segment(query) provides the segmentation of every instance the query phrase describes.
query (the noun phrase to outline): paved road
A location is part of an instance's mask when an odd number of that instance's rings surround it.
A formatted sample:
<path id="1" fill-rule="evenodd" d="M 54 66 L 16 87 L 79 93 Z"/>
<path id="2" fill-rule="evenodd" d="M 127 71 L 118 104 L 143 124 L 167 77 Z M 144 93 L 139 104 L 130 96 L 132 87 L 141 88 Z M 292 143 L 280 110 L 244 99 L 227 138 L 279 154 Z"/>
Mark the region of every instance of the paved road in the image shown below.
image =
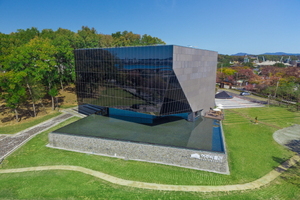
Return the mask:
<path id="1" fill-rule="evenodd" d="M 14 151 L 33 137 L 39 133 L 40 133 L 60 123 L 73 116 L 72 114 L 63 114 L 51 119 L 32 127 L 18 133 L 11 135 L 1 135 L 0 140 L 0 164 L 2 160 L 9 155 Z"/>

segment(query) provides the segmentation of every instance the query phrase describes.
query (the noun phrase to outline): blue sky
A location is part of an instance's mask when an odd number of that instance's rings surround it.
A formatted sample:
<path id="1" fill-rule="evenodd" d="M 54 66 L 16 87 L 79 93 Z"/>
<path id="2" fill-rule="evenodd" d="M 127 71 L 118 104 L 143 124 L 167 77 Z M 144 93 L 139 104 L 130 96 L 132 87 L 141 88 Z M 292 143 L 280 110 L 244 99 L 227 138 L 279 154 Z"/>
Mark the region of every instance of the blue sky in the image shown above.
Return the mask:
<path id="1" fill-rule="evenodd" d="M 125 30 L 140 34 L 147 34 L 160 38 L 168 44 L 174 44 L 184 46 L 193 46 L 197 48 L 217 51 L 221 54 L 234 54 L 240 52 L 256 54 L 268 52 L 275 52 L 300 53 L 300 0 L 47 0 L 0 0 L 0 32 L 7 34 L 22 29 L 35 27 L 40 30 L 49 28 L 55 30 L 60 27 L 76 32 L 83 26 L 94 27 L 99 33 L 108 34 Z"/>

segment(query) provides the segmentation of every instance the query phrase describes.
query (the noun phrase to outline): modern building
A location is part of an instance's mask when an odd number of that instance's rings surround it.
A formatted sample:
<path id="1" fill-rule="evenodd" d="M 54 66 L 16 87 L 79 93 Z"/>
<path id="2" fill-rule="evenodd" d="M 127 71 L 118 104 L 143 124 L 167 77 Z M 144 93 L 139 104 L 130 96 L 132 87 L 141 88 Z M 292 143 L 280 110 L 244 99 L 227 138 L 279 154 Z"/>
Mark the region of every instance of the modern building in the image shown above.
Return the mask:
<path id="1" fill-rule="evenodd" d="M 75 50 L 76 72 L 77 79 L 76 86 L 79 105 L 88 104 L 101 107 L 100 113 L 111 117 L 131 119 L 139 119 L 141 122 L 150 123 L 158 117 L 179 114 L 190 121 L 194 121 L 201 113 L 208 111 L 210 107 L 214 107 L 215 86 L 217 59 L 217 52 L 172 45 L 159 45 L 153 46 L 84 49 Z M 81 107 L 83 113 L 88 112 L 85 107 Z"/>
<path id="2" fill-rule="evenodd" d="M 133 160 L 164 164 L 225 174 L 229 174 L 225 142 L 223 137 L 222 126 L 219 120 L 202 117 L 204 113 L 214 106 L 217 57 L 217 52 L 171 45 L 86 49 L 75 50 L 76 72 L 76 87 L 80 112 L 91 115 L 52 132 L 49 135 L 49 147 L 113 157 L 126 160 Z"/>

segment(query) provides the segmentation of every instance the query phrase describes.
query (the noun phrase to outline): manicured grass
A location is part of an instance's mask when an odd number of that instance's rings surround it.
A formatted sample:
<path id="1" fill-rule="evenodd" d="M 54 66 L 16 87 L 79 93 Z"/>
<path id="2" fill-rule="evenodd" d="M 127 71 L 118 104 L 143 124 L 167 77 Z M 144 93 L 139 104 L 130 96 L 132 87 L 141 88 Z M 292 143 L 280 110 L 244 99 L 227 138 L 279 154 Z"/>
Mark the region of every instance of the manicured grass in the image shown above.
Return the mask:
<path id="1" fill-rule="evenodd" d="M 224 123 L 224 128 L 229 155 L 229 160 L 231 175 L 221 175 L 213 173 L 156 164 L 133 161 L 125 161 L 121 159 L 91 155 L 48 148 L 44 146 L 48 143 L 47 134 L 69 122 L 68 121 L 37 136 L 30 141 L 22 148 L 5 160 L 2 166 L 4 168 L 13 168 L 46 165 L 58 165 L 62 164 L 69 165 L 77 165 L 101 171 L 121 178 L 149 182 L 186 185 L 190 184 L 197 185 L 219 185 L 241 183 L 252 181 L 266 174 L 275 167 L 279 165 L 278 161 L 284 160 L 292 156 L 293 153 L 285 149 L 272 140 L 272 134 L 276 129 L 263 124 L 255 124 L 235 113 L 226 112 L 226 119 Z"/>
<path id="2" fill-rule="evenodd" d="M 0 127 L 0 134 L 13 134 L 19 132 L 28 128 L 36 125 L 42 122 L 52 118 L 61 114 L 60 112 L 54 112 L 56 113 L 49 114 L 45 116 L 39 118 L 35 120 L 27 122 L 20 122 L 20 124 L 9 125 L 7 126 Z"/>
<path id="3" fill-rule="evenodd" d="M 253 116 L 257 113 L 261 113 L 260 119 L 268 116 L 265 108 L 250 108 L 248 109 L 236 109 L 235 112 L 226 111 L 226 119 L 224 123 L 224 129 L 227 145 L 231 175 L 223 175 L 163 165 L 142 162 L 130 161 L 119 159 L 53 149 L 45 147 L 47 143 L 47 133 L 78 119 L 72 118 L 54 128 L 35 137 L 24 146 L 4 160 L 0 168 L 12 168 L 47 165 L 78 165 L 113 175 L 125 179 L 168 184 L 205 185 L 219 185 L 249 182 L 263 176 L 286 159 L 294 154 L 285 149 L 272 140 L 272 135 L 276 128 L 263 124 L 256 124 L 238 114 Z M 197 199 L 203 198 L 208 199 L 271 199 L 298 199 L 300 195 L 299 187 L 300 181 L 296 179 L 291 181 L 291 177 L 299 176 L 299 165 L 283 175 L 289 178 L 278 178 L 271 185 L 258 190 L 238 192 L 220 193 L 171 192 L 144 190 L 113 185 L 93 177 L 76 172 L 51 171 L 45 172 L 34 172 L 11 174 L 0 174 L 0 198 L 16 199 L 21 198 L 33 199 L 42 198 L 70 198 L 81 199 L 85 198 L 96 199 Z M 282 127 L 288 126 L 289 121 L 295 117 L 299 117 L 298 113 L 289 112 L 284 109 L 269 107 L 268 113 L 280 113 L 286 117 L 280 120 L 273 116 L 274 121 L 270 120 L 267 123 Z"/>
<path id="4" fill-rule="evenodd" d="M 254 121 L 255 115 L 252 117 L 253 121 L 243 117 L 235 112 L 241 113 L 245 115 L 250 112 L 266 113 L 264 108 L 249 108 L 245 109 L 234 109 L 235 113 L 230 110 L 226 111 L 226 119 L 223 124 L 228 151 L 229 161 L 230 163 L 231 177 L 235 177 L 239 180 L 245 180 L 248 176 L 248 182 L 251 177 L 259 178 L 265 174 L 281 162 L 287 159 L 291 156 L 291 151 L 286 150 L 274 141 L 272 137 L 273 134 L 277 129 L 271 126 L 259 123 L 255 125 Z M 284 109 L 279 110 L 275 109 L 279 112 L 285 113 Z M 280 124 L 274 120 L 273 125 L 278 125 Z M 279 123 L 288 123 L 288 120 L 284 120 Z M 273 107 L 268 109 L 273 113 Z M 290 113 L 290 117 L 294 115 L 294 113 Z"/>
<path id="5" fill-rule="evenodd" d="M 252 190 L 228 192 L 213 192 L 209 193 L 160 191 L 146 190 L 114 185 L 97 178 L 77 172 L 67 171 L 53 171 L 31 172 L 12 174 L 0 174 L 0 198 L 3 199 L 122 199 L 126 199 L 130 200 L 135 199 L 185 199 L 197 200 L 200 199 L 224 199 L 228 200 L 237 199 L 255 199 L 259 200 L 272 199 L 300 199 L 300 194 L 299 189 L 300 183 L 299 181 L 291 180 L 284 178 L 288 175 L 297 175 L 299 179 L 300 169 L 300 164 L 298 167 L 292 169 L 285 173 L 283 177 L 277 178 L 272 184 L 260 189 Z"/>
<path id="6" fill-rule="evenodd" d="M 300 112 L 294 112 L 281 107 L 275 106 L 271 106 L 269 107 L 253 108 L 237 109 L 233 109 L 233 111 L 242 114 L 247 117 L 252 119 L 254 121 L 255 117 L 257 117 L 258 121 L 259 122 L 263 122 L 272 125 L 277 126 L 282 128 L 291 126 L 292 125 L 296 124 L 300 124 Z M 235 122 L 231 120 L 226 120 L 225 122 L 233 123 Z M 229 113 L 232 110 L 228 110 Z"/>

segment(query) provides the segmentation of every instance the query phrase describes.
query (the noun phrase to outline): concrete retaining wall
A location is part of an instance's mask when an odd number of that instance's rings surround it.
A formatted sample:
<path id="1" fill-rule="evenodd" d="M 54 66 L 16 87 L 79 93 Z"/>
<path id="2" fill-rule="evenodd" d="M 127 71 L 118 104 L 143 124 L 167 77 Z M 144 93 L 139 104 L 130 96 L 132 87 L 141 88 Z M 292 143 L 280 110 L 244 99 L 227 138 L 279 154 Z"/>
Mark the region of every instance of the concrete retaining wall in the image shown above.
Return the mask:
<path id="1" fill-rule="evenodd" d="M 96 154 L 113 157 L 116 157 L 128 160 L 136 160 L 163 164 L 208 171 L 225 174 L 229 174 L 229 172 L 226 154 L 180 148 L 161 146 L 139 143 L 112 140 L 92 137 L 78 136 L 68 134 L 64 134 L 52 132 L 53 133 L 49 133 L 49 147 L 69 150 Z"/>

